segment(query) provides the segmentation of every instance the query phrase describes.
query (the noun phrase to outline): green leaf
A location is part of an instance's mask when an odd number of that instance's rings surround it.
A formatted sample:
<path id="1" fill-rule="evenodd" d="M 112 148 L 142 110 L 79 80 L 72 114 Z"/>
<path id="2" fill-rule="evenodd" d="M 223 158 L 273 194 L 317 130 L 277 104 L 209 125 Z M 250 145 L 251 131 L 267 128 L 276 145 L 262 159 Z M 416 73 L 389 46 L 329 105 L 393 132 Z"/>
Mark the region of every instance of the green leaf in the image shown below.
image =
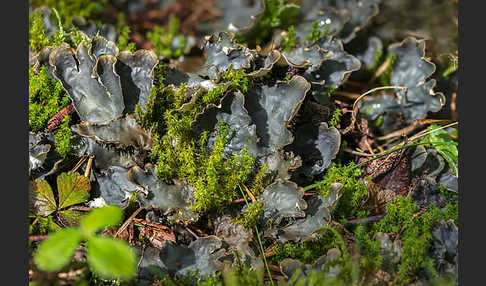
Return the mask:
<path id="1" fill-rule="evenodd" d="M 458 164 L 458 153 L 457 146 L 453 145 L 442 145 L 432 144 L 437 151 L 441 154 L 448 163 L 454 174 L 457 176 Z M 427 140 L 430 142 L 455 142 L 449 134 L 443 129 L 437 131 L 429 133 Z M 428 130 L 433 130 L 441 127 L 437 125 L 431 125 Z"/>
<path id="2" fill-rule="evenodd" d="M 94 209 L 81 220 L 80 225 L 81 228 L 86 235 L 90 235 L 108 226 L 114 226 L 120 223 L 122 219 L 123 215 L 121 208 L 114 206 L 105 206 L 105 207 Z"/>
<path id="3" fill-rule="evenodd" d="M 71 226 L 78 226 L 79 224 L 80 219 L 81 219 L 85 216 L 83 212 L 74 210 L 63 210 L 59 212 L 58 211 L 59 217 L 59 219 L 65 224 Z"/>
<path id="4" fill-rule="evenodd" d="M 35 262 L 40 269 L 47 271 L 57 271 L 70 262 L 77 246 L 83 239 L 83 234 L 78 229 L 72 228 L 65 228 L 51 235 L 44 241 L 40 245 L 34 257 Z"/>
<path id="5" fill-rule="evenodd" d="M 57 210 L 56 202 L 51 188 L 47 181 L 38 179 L 34 181 L 29 183 L 29 191 L 32 197 L 33 202 L 30 202 L 34 207 L 35 212 L 39 215 L 43 216 L 47 216 Z"/>
<path id="6" fill-rule="evenodd" d="M 126 242 L 108 237 L 94 236 L 88 239 L 86 247 L 87 247 L 87 259 L 92 271 L 105 278 L 113 279 L 118 278 L 122 280 L 132 278 L 136 273 L 136 262 L 137 264 L 136 256 L 133 250 Z"/>
<path id="7" fill-rule="evenodd" d="M 88 200 L 89 196 L 89 192 L 90 188 L 89 179 L 75 172 L 69 172 L 60 174 L 57 178 L 57 183 L 59 195 L 59 209 L 65 208 L 70 206 L 84 202 Z"/>

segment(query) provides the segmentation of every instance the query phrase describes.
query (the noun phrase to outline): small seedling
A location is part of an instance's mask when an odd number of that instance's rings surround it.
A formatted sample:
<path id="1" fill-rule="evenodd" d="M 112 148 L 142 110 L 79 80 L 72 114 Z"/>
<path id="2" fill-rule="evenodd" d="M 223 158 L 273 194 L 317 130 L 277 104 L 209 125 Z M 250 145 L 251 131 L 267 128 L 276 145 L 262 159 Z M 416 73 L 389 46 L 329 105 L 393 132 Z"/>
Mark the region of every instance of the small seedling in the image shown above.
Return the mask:
<path id="1" fill-rule="evenodd" d="M 34 261 L 40 269 L 47 271 L 59 271 L 70 262 L 78 246 L 82 241 L 86 241 L 87 262 L 93 272 L 104 278 L 111 279 L 119 279 L 123 280 L 132 278 L 136 273 L 136 256 L 132 248 L 125 242 L 108 237 L 97 235 L 95 233 L 106 227 L 118 225 L 122 219 L 123 213 L 119 207 L 115 206 L 106 206 L 102 208 L 93 210 L 81 220 L 79 227 L 71 227 L 63 229 L 51 235 L 39 245 L 38 249 L 34 257 Z"/>

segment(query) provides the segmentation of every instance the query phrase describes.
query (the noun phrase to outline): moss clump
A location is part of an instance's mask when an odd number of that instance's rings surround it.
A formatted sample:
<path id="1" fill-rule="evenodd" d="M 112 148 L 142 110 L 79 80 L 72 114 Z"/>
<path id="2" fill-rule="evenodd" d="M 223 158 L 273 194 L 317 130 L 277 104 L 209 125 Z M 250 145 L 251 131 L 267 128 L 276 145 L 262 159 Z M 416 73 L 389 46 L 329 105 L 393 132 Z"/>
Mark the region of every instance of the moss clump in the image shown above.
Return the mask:
<path id="1" fill-rule="evenodd" d="M 342 115 L 342 110 L 338 108 L 334 110 L 332 118 L 329 123 L 329 126 L 335 126 L 340 122 L 340 118 Z"/>
<path id="2" fill-rule="evenodd" d="M 419 213 L 420 208 L 412 202 L 411 197 L 405 198 L 398 196 L 393 203 L 388 203 L 386 209 L 387 209 L 386 216 L 375 225 L 375 231 L 393 233 L 400 238 L 402 245 L 402 249 L 400 263 L 397 267 L 398 274 L 395 278 L 399 285 L 406 285 L 412 282 L 422 272 L 428 273 L 433 277 L 437 277 L 433 259 L 427 255 L 431 246 L 432 238 L 432 231 L 437 221 L 451 218 L 451 214 L 454 210 L 452 205 L 452 211 L 441 212 L 434 204 L 430 205 L 427 211 L 421 214 Z"/>
<path id="3" fill-rule="evenodd" d="M 320 26 L 320 21 L 315 21 L 312 26 L 308 33 L 308 35 L 306 38 L 307 41 L 314 42 L 318 41 L 321 38 L 323 38 L 327 36 L 329 32 L 330 28 L 330 23 L 325 23 L 324 25 L 324 29 L 322 30 Z"/>
<path id="4" fill-rule="evenodd" d="M 40 51 L 45 46 L 49 45 L 50 41 L 45 34 L 45 29 L 41 10 L 36 12 L 29 15 L 29 44 L 31 49 L 36 52 Z"/>
<path id="5" fill-rule="evenodd" d="M 230 87 L 228 87 L 232 90 L 238 90 L 242 92 L 242 93 L 246 93 L 251 85 L 252 83 L 245 74 L 244 70 L 234 70 L 232 64 L 228 69 L 221 74 L 220 79 L 221 77 L 220 82 L 224 83 L 228 82 L 230 83 Z"/>
<path id="6" fill-rule="evenodd" d="M 244 42 L 253 45 L 260 45 L 267 41 L 271 36 L 274 29 L 279 28 L 284 30 L 294 23 L 300 7 L 294 3 L 287 3 L 283 0 L 265 0 L 265 8 L 255 26 L 250 32 L 244 35 L 240 35 L 236 37 L 239 42 Z"/>
<path id="7" fill-rule="evenodd" d="M 332 248 L 337 246 L 335 240 L 334 234 L 330 232 L 326 232 L 321 235 L 319 239 L 314 241 L 296 242 L 277 243 L 272 249 L 275 254 L 273 257 L 274 262 L 278 265 L 284 258 L 291 258 L 299 260 L 303 263 L 312 264 L 315 260 L 321 256 L 326 254 L 328 250 Z"/>
<path id="8" fill-rule="evenodd" d="M 87 0 L 29 0 L 29 4 L 33 7 L 47 6 L 56 9 L 59 13 L 60 17 L 63 22 L 70 24 L 73 17 L 80 17 L 89 18 L 93 14 L 102 12 L 104 9 L 104 5 L 108 0 L 95 1 Z"/>
<path id="9" fill-rule="evenodd" d="M 296 32 L 294 26 L 290 26 L 286 33 L 283 36 L 282 43 L 281 41 L 281 46 L 285 52 L 290 52 L 290 51 L 295 45 L 295 38 Z"/>
<path id="10" fill-rule="evenodd" d="M 196 171 L 197 175 L 195 178 L 188 178 L 188 181 L 194 185 L 196 189 L 195 194 L 196 205 L 192 208 L 197 211 L 212 209 L 230 202 L 238 197 L 237 187 L 246 181 L 254 162 L 253 158 L 248 156 L 246 149 L 243 149 L 240 154 L 226 160 L 224 159 L 223 154 L 224 147 L 226 143 L 229 129 L 228 125 L 221 125 L 218 131 L 218 136 L 213 145 L 212 150 L 207 160 L 201 161 L 202 165 L 197 167 Z"/>
<path id="11" fill-rule="evenodd" d="M 159 57 L 177 58 L 183 54 L 186 43 L 186 39 L 184 35 L 179 33 L 180 20 L 175 17 L 171 17 L 169 21 L 169 25 L 168 29 L 162 26 L 155 26 L 152 31 L 147 32 L 147 38 L 151 41 L 154 46 L 155 51 Z"/>
<path id="12" fill-rule="evenodd" d="M 380 254 L 381 249 L 380 242 L 378 241 L 371 240 L 372 235 L 365 225 L 360 225 L 354 230 L 354 235 L 356 240 L 356 244 L 361 256 L 360 259 L 360 263 L 361 271 L 366 273 L 370 273 L 379 269 L 381 265 L 382 260 L 382 256 Z"/>
<path id="13" fill-rule="evenodd" d="M 123 13 L 119 13 L 117 25 L 116 30 L 118 35 L 116 44 L 119 50 L 122 51 L 127 50 L 133 53 L 136 49 L 135 43 L 131 42 L 130 37 L 131 30 L 129 26 L 125 25 L 125 14 Z"/>
<path id="14" fill-rule="evenodd" d="M 59 111 L 70 103 L 70 97 L 64 92 L 61 84 L 49 76 L 45 67 L 42 67 L 39 72 L 36 72 L 34 68 L 29 68 L 29 127 L 31 131 L 39 131 L 45 128 L 49 119 L 55 115 Z"/>
<path id="15" fill-rule="evenodd" d="M 357 217 L 359 213 L 359 207 L 368 194 L 368 191 L 364 183 L 358 181 L 362 173 L 361 168 L 351 169 L 356 165 L 352 162 L 346 166 L 341 166 L 340 164 L 332 163 L 327 172 L 324 179 L 327 181 L 327 184 L 322 184 L 318 186 L 318 193 L 324 197 L 328 197 L 330 192 L 330 184 L 337 182 L 341 183 L 344 185 L 341 191 L 342 196 L 333 212 L 334 219 L 344 224 L 348 219 L 352 219 Z"/>
<path id="16" fill-rule="evenodd" d="M 386 57 L 385 58 L 384 63 L 387 62 L 388 62 L 388 64 L 385 70 L 380 74 L 379 79 L 381 85 L 386 86 L 390 86 L 391 84 L 391 78 L 393 67 L 397 57 L 396 54 L 390 54 Z"/>
<path id="17" fill-rule="evenodd" d="M 263 202 L 254 201 L 247 210 L 241 212 L 234 220 L 234 224 L 242 225 L 243 226 L 248 229 L 252 229 L 257 223 L 258 219 L 263 213 L 265 203 Z"/>
<path id="18" fill-rule="evenodd" d="M 70 139 L 72 135 L 69 124 L 70 122 L 70 118 L 69 116 L 65 116 L 59 128 L 55 134 L 54 136 L 55 140 L 55 148 L 57 152 L 61 157 L 66 158 L 70 150 Z"/>

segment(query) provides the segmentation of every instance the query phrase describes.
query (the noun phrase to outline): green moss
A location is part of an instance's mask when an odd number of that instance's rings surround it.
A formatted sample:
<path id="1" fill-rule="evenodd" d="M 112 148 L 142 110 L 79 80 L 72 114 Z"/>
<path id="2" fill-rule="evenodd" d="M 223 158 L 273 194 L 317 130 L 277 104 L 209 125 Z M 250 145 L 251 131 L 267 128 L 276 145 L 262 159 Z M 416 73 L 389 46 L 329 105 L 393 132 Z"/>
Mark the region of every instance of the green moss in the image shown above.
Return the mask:
<path id="1" fill-rule="evenodd" d="M 175 17 L 171 17 L 169 21 L 169 26 L 167 30 L 165 27 L 156 25 L 152 31 L 147 32 L 147 38 L 151 41 L 154 46 L 155 51 L 159 57 L 177 58 L 183 54 L 186 43 L 186 39 L 184 35 L 179 33 L 180 20 Z M 173 42 L 177 36 L 178 38 L 178 43 Z"/>
<path id="2" fill-rule="evenodd" d="M 263 214 L 263 210 L 266 203 L 262 202 L 254 201 L 252 205 L 246 210 L 239 213 L 237 217 L 234 219 L 233 223 L 235 224 L 242 225 L 246 228 L 249 229 L 253 229 L 257 222 L 259 217 Z"/>
<path id="3" fill-rule="evenodd" d="M 42 67 L 39 72 L 36 72 L 34 68 L 29 68 L 29 127 L 31 131 L 39 131 L 45 128 L 50 118 L 51 118 L 59 111 L 70 103 L 69 96 L 64 92 L 61 84 L 49 76 L 45 67 Z"/>
<path id="4" fill-rule="evenodd" d="M 273 30 L 279 28 L 284 30 L 294 23 L 300 8 L 299 6 L 293 3 L 287 3 L 283 0 L 265 0 L 265 8 L 255 26 L 250 32 L 244 35 L 237 35 L 236 39 L 240 42 L 247 43 L 251 45 L 261 45 L 271 38 Z"/>
<path id="5" fill-rule="evenodd" d="M 272 249 L 275 254 L 272 258 L 277 265 L 285 258 L 290 258 L 297 259 L 304 263 L 312 264 L 318 258 L 323 255 L 327 254 L 327 251 L 332 248 L 337 246 L 335 242 L 335 237 L 333 233 L 329 232 L 325 232 L 319 239 L 314 241 L 296 242 L 277 243 Z"/>
<path id="6" fill-rule="evenodd" d="M 431 278 L 437 276 L 434 266 L 434 262 L 432 258 L 427 255 L 431 245 L 433 228 L 439 220 L 448 219 L 454 211 L 453 206 L 451 206 L 451 210 L 442 213 L 439 208 L 432 204 L 427 211 L 420 215 L 416 215 L 421 209 L 411 201 L 411 196 L 405 199 L 399 195 L 393 203 L 387 203 L 387 209 L 386 216 L 375 225 L 375 230 L 383 232 L 391 232 L 397 235 L 400 234 L 400 239 L 402 243 L 402 249 L 400 263 L 398 266 L 398 274 L 396 278 L 399 285 L 406 285 L 413 281 L 415 277 L 424 272 L 430 274 Z"/>
<path id="7" fill-rule="evenodd" d="M 89 0 L 29 0 L 29 4 L 33 7 L 47 6 L 56 9 L 59 13 L 60 17 L 63 22 L 70 24 L 73 17 L 81 17 L 88 18 L 93 14 L 102 12 L 104 9 L 104 5 L 108 0 L 93 1 Z"/>
<path id="8" fill-rule="evenodd" d="M 340 117 L 342 116 L 342 112 L 341 109 L 338 108 L 334 110 L 332 118 L 329 123 L 329 126 L 336 126 L 340 121 Z"/>
<path id="9" fill-rule="evenodd" d="M 311 29 L 309 30 L 308 35 L 306 38 L 306 40 L 311 42 L 315 42 L 322 38 L 326 37 L 329 33 L 330 27 L 330 23 L 325 23 L 323 28 L 320 27 L 320 21 L 315 21 L 312 25 Z"/>
<path id="10" fill-rule="evenodd" d="M 389 61 L 389 63 L 386 69 L 380 74 L 379 79 L 381 85 L 386 86 L 390 86 L 391 84 L 391 78 L 393 67 L 397 57 L 396 54 L 388 54 L 384 61 L 384 62 Z"/>
<path id="11" fill-rule="evenodd" d="M 116 44 L 119 50 L 122 51 L 127 50 L 133 52 L 137 49 L 136 48 L 135 43 L 131 42 L 130 37 L 131 30 L 129 26 L 125 25 L 125 15 L 122 11 L 118 16 L 118 20 L 116 30 L 118 35 Z"/>
<path id="12" fill-rule="evenodd" d="M 57 152 L 61 157 L 66 158 L 70 150 L 70 139 L 72 135 L 69 124 L 70 122 L 70 117 L 66 115 L 63 119 L 62 123 L 58 129 L 54 136 L 55 140 L 55 148 Z"/>
<path id="13" fill-rule="evenodd" d="M 196 190 L 194 194 L 196 202 L 192 209 L 199 211 L 204 210 L 213 209 L 230 202 L 238 197 L 237 187 L 246 181 L 254 162 L 253 158 L 248 156 L 246 149 L 243 149 L 240 154 L 226 160 L 223 157 L 223 151 L 226 143 L 229 127 L 221 124 L 218 131 L 218 135 L 212 147 L 211 153 L 207 159 L 202 161 L 202 163 L 196 170 L 198 174 L 193 178 L 187 179 L 195 186 Z"/>
<path id="14" fill-rule="evenodd" d="M 290 52 L 290 51 L 295 45 L 295 35 L 296 35 L 294 26 L 293 25 L 289 27 L 287 31 L 283 36 L 281 44 L 282 47 L 285 52 Z"/>
<path id="15" fill-rule="evenodd" d="M 356 241 L 356 245 L 361 255 L 360 259 L 360 263 L 361 271 L 366 273 L 370 273 L 379 269 L 381 265 L 382 260 L 382 256 L 380 254 L 381 249 L 379 241 L 371 240 L 372 235 L 365 225 L 360 225 L 355 229 L 354 234 Z"/>
<path id="16" fill-rule="evenodd" d="M 29 44 L 31 49 L 35 52 L 39 52 L 45 46 L 49 45 L 50 40 L 46 37 L 45 32 L 44 23 L 42 18 L 42 14 L 41 10 L 36 12 L 29 15 Z"/>
<path id="17" fill-rule="evenodd" d="M 362 173 L 361 169 L 357 168 L 353 170 L 348 170 L 356 164 L 352 162 L 346 166 L 341 166 L 340 164 L 332 163 L 327 172 L 324 178 L 329 183 L 319 185 L 317 189 L 321 196 L 328 197 L 330 192 L 330 184 L 333 183 L 338 182 L 344 185 L 341 191 L 342 195 L 333 213 L 334 219 L 344 224 L 349 219 L 353 219 L 357 217 L 359 207 L 368 194 L 366 186 L 363 182 L 357 182 Z"/>
<path id="18" fill-rule="evenodd" d="M 267 164 L 263 164 L 260 169 L 255 178 L 251 187 L 251 191 L 253 195 L 258 196 L 264 192 L 264 189 L 263 180 L 265 176 L 265 172 L 267 168 Z"/>
<path id="19" fill-rule="evenodd" d="M 242 93 L 246 93 L 251 85 L 252 83 L 245 74 L 244 70 L 233 70 L 233 66 L 231 65 L 228 69 L 221 74 L 220 81 L 223 82 L 229 82 L 230 84 L 230 89 L 237 90 L 241 91 Z"/>
<path id="20" fill-rule="evenodd" d="M 336 89 L 337 88 L 333 85 L 330 86 L 330 87 L 326 89 L 326 90 L 328 97 L 329 98 L 330 98 L 332 94 Z"/>

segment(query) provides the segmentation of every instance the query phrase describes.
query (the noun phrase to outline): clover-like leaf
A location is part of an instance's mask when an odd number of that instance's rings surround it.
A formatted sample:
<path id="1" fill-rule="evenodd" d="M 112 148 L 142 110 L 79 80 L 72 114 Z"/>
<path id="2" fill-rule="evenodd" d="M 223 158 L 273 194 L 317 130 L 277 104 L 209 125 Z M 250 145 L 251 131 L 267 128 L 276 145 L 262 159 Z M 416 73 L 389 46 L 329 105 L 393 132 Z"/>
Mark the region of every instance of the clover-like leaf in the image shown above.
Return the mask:
<path id="1" fill-rule="evenodd" d="M 117 278 L 122 280 L 131 278 L 136 275 L 136 269 L 137 261 L 136 256 L 132 248 L 125 242 L 108 237 L 107 237 L 93 236 L 88 238 L 86 246 L 87 250 L 87 258 L 90 268 L 95 272 L 104 278 L 111 279 Z"/>
<path id="2" fill-rule="evenodd" d="M 303 198 L 304 190 L 291 181 L 278 180 L 278 181 L 268 186 L 258 200 L 265 202 L 263 217 L 264 221 L 271 219 L 274 224 L 278 225 L 283 218 L 293 217 L 292 218 L 304 217 L 305 213 L 304 211 L 307 207 L 307 203 Z"/>
<path id="3" fill-rule="evenodd" d="M 115 73 L 116 53 L 118 52 L 114 44 L 101 37 L 95 37 L 88 48 L 83 41 L 78 47 L 75 55 L 72 54 L 70 46 L 64 43 L 54 48 L 50 55 L 50 64 L 55 67 L 54 75 L 62 84 L 68 93 L 81 120 L 96 123 L 104 123 L 114 119 L 120 116 L 124 109 L 124 105 L 120 77 Z"/>
<path id="4" fill-rule="evenodd" d="M 86 235 L 90 235 L 104 228 L 104 227 L 115 226 L 120 223 L 123 217 L 123 211 L 119 207 L 115 206 L 103 206 L 105 207 L 95 209 L 88 213 L 80 222 L 80 226 L 83 231 Z"/>
<path id="5" fill-rule="evenodd" d="M 142 110 L 147 102 L 148 102 L 150 93 L 153 86 L 153 71 L 159 60 L 153 51 L 145 50 L 138 50 L 132 54 L 130 51 L 122 51 L 117 56 L 117 61 L 115 65 L 116 73 L 120 76 L 125 108 L 124 112 L 129 113 L 134 113 L 136 104 L 141 104 Z"/>
<path id="6" fill-rule="evenodd" d="M 74 172 L 61 173 L 57 178 L 57 182 L 59 199 L 59 209 L 61 209 L 77 204 L 87 201 L 89 198 L 89 191 L 90 189 L 89 178 L 83 176 L 78 173 Z"/>
<path id="7" fill-rule="evenodd" d="M 97 182 L 93 186 L 93 193 L 99 193 L 101 198 L 103 198 L 104 202 L 109 205 L 116 205 L 122 207 L 126 207 L 128 204 L 128 200 L 130 196 L 130 193 L 135 192 L 138 190 L 137 186 L 127 180 L 126 176 L 129 170 L 128 169 L 116 166 L 111 166 L 106 170 L 99 173 L 97 172 L 94 173 Z"/>
<path id="8" fill-rule="evenodd" d="M 133 115 L 127 115 L 127 116 L 116 119 L 105 124 L 100 124 L 84 122 L 72 127 L 79 135 L 86 136 L 105 144 L 113 144 L 120 147 L 132 146 L 139 149 L 150 150 L 152 145 L 152 136 L 140 126 Z"/>
<path id="9" fill-rule="evenodd" d="M 256 125 L 256 132 L 260 140 L 257 144 L 266 149 L 268 153 L 273 152 L 276 148 L 280 148 L 285 145 L 291 143 L 292 139 L 292 134 L 287 128 L 287 124 L 296 114 L 305 97 L 306 93 L 310 89 L 310 85 L 302 76 L 293 76 L 289 82 L 278 82 L 273 86 L 264 85 L 255 87 L 249 90 L 245 97 L 245 106 L 252 120 L 252 123 Z"/>
<path id="10" fill-rule="evenodd" d="M 83 239 L 83 235 L 77 228 L 65 228 L 52 234 L 40 244 L 34 257 L 34 261 L 39 268 L 46 271 L 57 271 L 70 262 L 78 245 Z"/>
<path id="11" fill-rule="evenodd" d="M 143 188 L 147 193 L 147 195 L 141 194 L 136 197 L 144 207 L 151 207 L 159 209 L 165 214 L 174 213 L 167 218 L 173 220 L 178 219 L 186 221 L 196 220 L 198 218 L 198 214 L 189 209 L 189 205 L 194 204 L 194 191 L 192 187 L 181 181 L 175 180 L 173 182 L 174 184 L 170 185 L 163 181 L 158 179 L 155 171 L 155 167 L 149 163 L 145 165 L 145 170 L 144 170 L 137 166 L 133 167 L 127 174 L 127 180 Z"/>
<path id="12" fill-rule="evenodd" d="M 231 37 L 228 33 L 222 32 L 217 36 L 213 35 L 208 38 L 204 46 L 204 50 L 207 56 L 204 66 L 200 69 L 199 74 L 203 76 L 207 76 L 211 79 L 215 79 L 218 78 L 219 73 L 227 70 L 231 65 L 234 71 L 250 67 L 251 62 L 253 58 L 253 55 L 249 49 L 232 41 Z"/>
<path id="13" fill-rule="evenodd" d="M 49 184 L 46 180 L 37 179 L 37 180 L 29 182 L 29 192 L 31 196 L 31 203 L 35 209 L 36 213 L 42 216 L 47 216 L 57 210 L 57 204 L 53 193 L 51 188 Z"/>
<path id="14" fill-rule="evenodd" d="M 311 123 L 307 123 L 297 128 L 294 142 L 287 147 L 302 158 L 304 157 L 303 166 L 295 171 L 308 176 L 313 176 L 321 173 L 329 167 L 339 150 L 341 140 L 341 136 L 338 130 L 334 127 L 328 127 L 326 123 L 323 122 L 317 126 Z"/>

